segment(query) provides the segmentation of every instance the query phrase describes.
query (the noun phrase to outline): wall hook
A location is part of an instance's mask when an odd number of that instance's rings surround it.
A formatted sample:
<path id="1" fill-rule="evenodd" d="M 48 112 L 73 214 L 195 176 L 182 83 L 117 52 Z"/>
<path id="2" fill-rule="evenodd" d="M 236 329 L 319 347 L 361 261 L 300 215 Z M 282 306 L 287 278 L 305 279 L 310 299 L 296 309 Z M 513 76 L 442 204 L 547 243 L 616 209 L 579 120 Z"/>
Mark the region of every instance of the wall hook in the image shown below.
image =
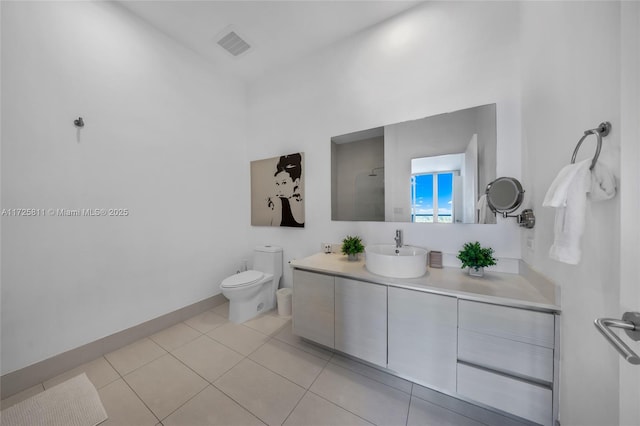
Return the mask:
<path id="1" fill-rule="evenodd" d="M 78 119 L 74 120 L 74 124 L 75 126 L 80 128 L 84 127 L 85 124 L 83 119 L 82 117 L 78 117 Z"/>

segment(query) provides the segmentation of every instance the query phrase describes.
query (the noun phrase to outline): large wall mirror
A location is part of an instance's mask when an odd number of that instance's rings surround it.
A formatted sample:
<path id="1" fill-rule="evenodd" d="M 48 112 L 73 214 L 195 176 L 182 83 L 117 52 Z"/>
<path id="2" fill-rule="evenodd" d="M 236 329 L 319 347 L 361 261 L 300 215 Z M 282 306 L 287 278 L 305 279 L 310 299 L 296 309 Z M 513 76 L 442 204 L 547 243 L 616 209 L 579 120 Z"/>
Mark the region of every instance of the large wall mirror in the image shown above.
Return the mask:
<path id="1" fill-rule="evenodd" d="M 477 204 L 487 185 L 496 178 L 496 104 L 490 104 L 337 136 L 331 138 L 332 220 L 347 221 L 380 221 L 434 223 L 478 223 Z M 495 215 L 489 215 L 483 223 L 495 223 Z"/>

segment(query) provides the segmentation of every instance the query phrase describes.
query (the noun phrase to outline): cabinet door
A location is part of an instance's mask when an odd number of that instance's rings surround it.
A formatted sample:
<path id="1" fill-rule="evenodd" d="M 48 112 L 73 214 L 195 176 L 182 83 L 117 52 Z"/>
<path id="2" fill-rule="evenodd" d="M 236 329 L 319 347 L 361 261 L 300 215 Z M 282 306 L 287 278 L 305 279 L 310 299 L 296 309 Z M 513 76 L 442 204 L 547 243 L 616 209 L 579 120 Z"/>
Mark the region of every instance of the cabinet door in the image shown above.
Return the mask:
<path id="1" fill-rule="evenodd" d="M 388 368 L 400 374 L 432 388 L 448 392 L 455 392 L 456 388 L 457 328 L 457 299 L 452 297 L 390 287 L 388 291 Z"/>
<path id="2" fill-rule="evenodd" d="M 293 274 L 293 288 L 292 311 L 293 333 L 297 335 L 331 348 L 334 348 L 334 276 L 325 275 L 294 269 Z"/>
<path id="3" fill-rule="evenodd" d="M 340 277 L 335 277 L 335 348 L 341 351 L 377 365 L 386 367 L 387 361 L 387 286 L 353 280 Z"/>

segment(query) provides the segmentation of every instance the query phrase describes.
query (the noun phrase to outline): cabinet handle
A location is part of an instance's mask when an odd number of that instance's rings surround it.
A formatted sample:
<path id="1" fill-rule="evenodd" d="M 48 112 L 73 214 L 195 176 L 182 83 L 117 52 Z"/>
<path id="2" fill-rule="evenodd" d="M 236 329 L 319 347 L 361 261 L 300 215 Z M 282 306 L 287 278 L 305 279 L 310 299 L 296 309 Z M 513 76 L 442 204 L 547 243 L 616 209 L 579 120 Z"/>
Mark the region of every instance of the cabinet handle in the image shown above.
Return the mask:
<path id="1" fill-rule="evenodd" d="M 640 357 L 609 328 L 612 327 L 624 329 L 630 338 L 635 341 L 640 341 L 640 312 L 625 312 L 621 320 L 606 318 L 599 318 L 594 321 L 595 326 L 600 332 L 614 347 L 623 357 L 628 362 L 635 365 L 640 365 Z"/>

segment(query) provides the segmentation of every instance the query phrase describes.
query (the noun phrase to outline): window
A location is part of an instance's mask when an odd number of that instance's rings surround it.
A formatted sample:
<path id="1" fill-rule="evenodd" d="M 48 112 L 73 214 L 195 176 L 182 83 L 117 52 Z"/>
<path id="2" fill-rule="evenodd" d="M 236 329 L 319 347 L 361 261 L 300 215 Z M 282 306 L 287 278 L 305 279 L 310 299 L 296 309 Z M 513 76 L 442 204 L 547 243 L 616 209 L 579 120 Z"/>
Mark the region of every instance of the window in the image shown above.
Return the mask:
<path id="1" fill-rule="evenodd" d="M 454 187 L 454 176 L 460 173 L 456 171 L 443 172 L 418 174 L 412 175 L 411 182 L 411 186 L 412 222 L 441 223 L 452 223 L 454 215 L 453 207 Z"/>

